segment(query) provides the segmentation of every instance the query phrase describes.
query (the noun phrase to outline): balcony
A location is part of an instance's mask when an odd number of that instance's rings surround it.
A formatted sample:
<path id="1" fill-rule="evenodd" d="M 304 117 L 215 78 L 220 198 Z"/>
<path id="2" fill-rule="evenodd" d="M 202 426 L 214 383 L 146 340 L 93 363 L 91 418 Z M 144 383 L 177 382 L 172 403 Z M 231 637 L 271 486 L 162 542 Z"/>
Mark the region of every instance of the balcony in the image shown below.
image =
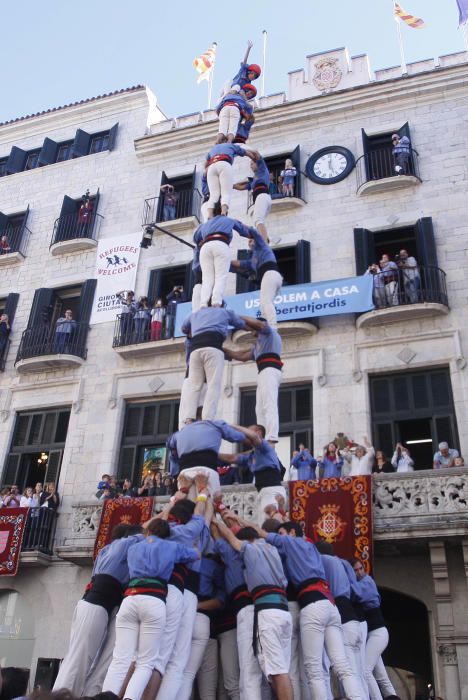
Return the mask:
<path id="1" fill-rule="evenodd" d="M 52 561 L 54 556 L 52 551 L 56 525 L 57 515 L 55 511 L 48 508 L 37 507 L 29 509 L 21 550 L 21 567 L 26 566 L 36 567 L 43 566 L 48 566 Z"/>
<path id="2" fill-rule="evenodd" d="M 431 469 L 399 474 L 373 475 L 373 503 L 374 537 L 377 542 L 387 543 L 399 540 L 423 540 L 468 535 L 468 469 L 451 469 L 435 471 Z M 59 557 L 80 565 L 91 565 L 92 553 L 99 526 L 102 504 L 94 500 L 77 502 L 72 507 L 71 530 L 64 538 L 61 546 L 56 547 L 56 552 Z M 252 485 L 235 485 L 223 487 L 223 502 L 241 517 L 257 521 L 257 492 Z M 160 512 L 168 501 L 169 496 L 155 498 L 154 514 Z"/>
<path id="3" fill-rule="evenodd" d="M 414 187 L 422 182 L 419 172 L 418 152 L 412 149 L 406 165 L 403 169 L 397 163 L 395 157 L 392 153 L 392 147 L 367 152 L 356 161 L 357 195 L 365 195 L 386 192 Z"/>
<path id="4" fill-rule="evenodd" d="M 70 368 L 82 366 L 87 355 L 86 341 L 89 327 L 87 323 L 74 322 L 72 333 L 57 333 L 47 325 L 28 329 L 23 332 L 15 363 L 16 370 L 21 373 L 40 371 L 47 369 Z"/>
<path id="5" fill-rule="evenodd" d="M 78 212 L 75 213 L 62 215 L 55 221 L 53 235 L 49 250 L 53 256 L 89 250 L 96 248 L 99 233 L 103 217 L 93 211 L 85 222 L 80 222 Z"/>
<path id="6" fill-rule="evenodd" d="M 408 279 L 409 270 L 400 269 L 391 273 L 385 271 L 374 276 L 374 299 L 375 309 L 360 315 L 356 321 L 357 328 L 371 327 L 410 319 L 448 315 L 449 311 L 445 272 L 436 267 L 419 267 L 413 269 L 418 271 L 414 279 Z"/>
<path id="7" fill-rule="evenodd" d="M 177 199 L 176 205 L 172 207 L 165 206 L 164 201 L 164 195 L 162 194 L 145 200 L 142 225 L 160 224 L 168 230 L 174 232 L 188 230 L 193 230 L 200 222 L 200 215 L 202 200 L 202 196 L 197 188 L 178 191 L 176 191 Z"/>
<path id="8" fill-rule="evenodd" d="M 3 230 L 0 237 L 0 267 L 6 266 L 14 263 L 21 262 L 25 257 L 25 253 L 31 233 L 25 224 L 22 223 L 17 225 L 8 224 Z"/>
<path id="9" fill-rule="evenodd" d="M 293 210 L 305 206 L 307 202 L 303 198 L 300 193 L 304 190 L 303 183 L 303 174 L 298 172 L 296 180 L 296 185 L 295 196 L 288 196 L 280 192 L 271 194 L 272 202 L 271 213 Z M 254 204 L 253 203 L 253 194 L 249 190 L 247 210 L 249 215 L 252 213 Z"/>
<path id="10" fill-rule="evenodd" d="M 175 350 L 183 350 L 185 337 L 173 337 L 175 317 L 166 314 L 160 334 L 151 330 L 149 322 L 134 317 L 129 314 L 123 314 L 116 317 L 112 347 L 123 359 L 152 356 L 169 353 Z M 141 320 L 142 324 L 137 324 Z"/>

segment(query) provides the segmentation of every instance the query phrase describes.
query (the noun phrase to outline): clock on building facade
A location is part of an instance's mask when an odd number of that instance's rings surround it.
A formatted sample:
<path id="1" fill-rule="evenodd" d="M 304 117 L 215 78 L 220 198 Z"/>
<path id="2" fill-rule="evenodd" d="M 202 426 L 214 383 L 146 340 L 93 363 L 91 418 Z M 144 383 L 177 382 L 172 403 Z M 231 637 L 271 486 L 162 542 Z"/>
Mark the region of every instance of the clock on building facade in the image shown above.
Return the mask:
<path id="1" fill-rule="evenodd" d="M 321 149 L 313 154 L 307 161 L 305 169 L 306 173 L 310 180 L 318 184 L 333 184 L 342 180 L 347 177 L 355 166 L 355 160 L 354 156 L 350 150 L 346 148 L 338 146 L 330 146 Z"/>

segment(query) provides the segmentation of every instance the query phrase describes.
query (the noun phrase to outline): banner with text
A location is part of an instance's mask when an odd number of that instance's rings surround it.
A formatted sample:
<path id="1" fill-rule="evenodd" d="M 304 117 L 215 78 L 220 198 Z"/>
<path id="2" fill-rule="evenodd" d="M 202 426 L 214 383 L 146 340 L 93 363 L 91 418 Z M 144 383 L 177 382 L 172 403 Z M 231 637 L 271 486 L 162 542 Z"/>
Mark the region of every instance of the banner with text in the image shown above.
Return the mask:
<path id="1" fill-rule="evenodd" d="M 358 277 L 282 287 L 275 300 L 278 322 L 290 320 L 299 320 L 341 314 L 366 312 L 374 308 L 372 299 L 373 285 L 373 275 L 366 275 Z M 256 317 L 260 316 L 260 295 L 259 290 L 226 298 L 227 307 L 235 311 L 238 315 Z M 191 303 L 185 303 L 178 306 L 177 311 L 175 333 L 176 337 L 182 335 L 180 328 L 184 320 L 191 313 Z"/>
<path id="2" fill-rule="evenodd" d="M 141 232 L 100 240 L 98 244 L 95 276 L 97 283 L 90 323 L 95 324 L 114 320 L 120 308 L 120 303 L 116 297 L 116 293 L 123 290 L 134 290 L 140 251 Z"/>

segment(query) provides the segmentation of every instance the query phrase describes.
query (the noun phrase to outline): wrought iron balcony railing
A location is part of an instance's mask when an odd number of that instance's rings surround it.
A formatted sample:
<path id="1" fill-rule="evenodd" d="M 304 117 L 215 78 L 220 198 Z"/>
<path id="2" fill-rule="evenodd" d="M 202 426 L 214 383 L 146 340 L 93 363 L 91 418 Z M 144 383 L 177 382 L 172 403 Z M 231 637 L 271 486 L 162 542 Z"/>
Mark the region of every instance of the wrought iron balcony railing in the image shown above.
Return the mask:
<path id="1" fill-rule="evenodd" d="M 437 303 L 448 307 L 448 300 L 446 282 L 446 273 L 438 267 L 418 266 L 419 267 L 385 271 L 374 275 L 374 283 L 373 298 L 376 309 L 405 305 L 425 303 Z"/>
<path id="2" fill-rule="evenodd" d="M 98 237 L 103 218 L 99 213 L 92 212 L 85 221 L 80 221 L 78 213 L 67 214 L 60 217 L 55 221 L 53 234 L 50 247 L 56 244 L 77 239 L 83 239 L 96 240 Z"/>
<path id="3" fill-rule="evenodd" d="M 23 223 L 18 224 L 8 224 L 3 230 L 0 235 L 0 256 L 7 255 L 13 253 L 19 253 L 24 256 L 29 240 L 31 233 L 27 226 Z"/>
<path id="4" fill-rule="evenodd" d="M 193 216 L 200 222 L 200 212 L 202 201 L 202 196 L 196 187 L 195 189 L 176 191 L 175 194 L 177 200 L 175 204 L 171 205 L 165 203 L 165 198 L 163 194 L 150 198 L 146 199 L 144 203 L 143 219 L 142 224 L 147 225 L 178 220 Z"/>
<path id="5" fill-rule="evenodd" d="M 371 151 L 358 158 L 356 162 L 357 184 L 358 192 L 362 185 L 368 182 L 390 178 L 398 176 L 411 176 L 416 178 L 421 181 L 419 170 L 418 152 L 412 148 L 409 154 L 405 157 L 401 154 L 393 155 L 391 147 Z"/>
<path id="6" fill-rule="evenodd" d="M 114 328 L 113 343 L 112 348 L 120 347 L 129 345 L 146 343 L 152 341 L 166 340 L 174 337 L 175 321 L 175 315 L 166 314 L 160 325 L 151 324 L 150 320 L 144 319 L 136 318 L 131 314 L 121 314 L 116 317 Z"/>
<path id="7" fill-rule="evenodd" d="M 69 333 L 63 332 L 57 332 L 55 326 L 52 327 L 47 324 L 32 328 L 28 328 L 23 333 L 15 362 L 26 359 L 40 356 L 66 354 L 81 358 L 86 360 L 87 352 L 86 344 L 89 327 L 87 323 L 73 322 L 74 326 Z"/>
<path id="8" fill-rule="evenodd" d="M 47 554 L 52 555 L 52 550 L 56 526 L 57 515 L 55 510 L 44 507 L 33 507 L 29 509 L 21 550 L 24 551 L 38 551 Z"/>

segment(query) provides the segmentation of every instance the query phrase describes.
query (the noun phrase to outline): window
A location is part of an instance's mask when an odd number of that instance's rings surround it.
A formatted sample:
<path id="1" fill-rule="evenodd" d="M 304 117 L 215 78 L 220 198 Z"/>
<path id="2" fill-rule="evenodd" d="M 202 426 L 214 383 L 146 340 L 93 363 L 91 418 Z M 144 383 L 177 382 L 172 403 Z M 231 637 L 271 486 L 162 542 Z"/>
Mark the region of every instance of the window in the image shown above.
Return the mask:
<path id="1" fill-rule="evenodd" d="M 40 152 L 40 149 L 28 152 L 28 154 L 24 170 L 28 170 L 35 169 L 38 165 L 38 160 Z"/>
<path id="2" fill-rule="evenodd" d="M 57 155 L 56 162 L 60 162 L 65 161 L 71 159 L 72 155 L 72 151 L 73 141 L 67 141 L 58 145 L 58 150 Z"/>
<path id="3" fill-rule="evenodd" d="M 297 171 L 297 173 L 294 184 L 294 196 L 300 198 L 302 194 L 301 172 L 300 165 L 300 146 L 298 146 L 291 151 L 265 158 L 266 163 L 270 172 L 273 176 L 272 180 L 276 187 L 276 193 L 272 193 L 272 199 L 282 198 L 284 196 L 281 185 L 281 173 L 285 168 L 285 160 L 290 159 Z"/>
<path id="4" fill-rule="evenodd" d="M 447 368 L 436 369 L 416 372 L 404 372 L 385 375 L 374 375 L 369 378 L 369 384 L 371 403 L 373 439 L 374 448 L 383 450 L 388 458 L 391 458 L 396 443 L 401 442 L 407 446 L 415 463 L 415 469 L 431 469 L 433 455 L 440 441 L 447 441 L 451 447 L 458 447 L 458 436 L 456 418 L 451 389 L 450 374 Z"/>
<path id="5" fill-rule="evenodd" d="M 177 177 L 169 178 L 163 170 L 161 177 L 160 192 L 158 198 L 154 200 L 153 211 L 147 209 L 145 215 L 146 221 L 144 223 L 161 222 L 184 218 L 191 216 L 196 216 L 198 220 L 201 203 L 201 195 L 195 186 L 196 174 L 196 167 L 192 173 Z M 148 203 L 153 200 L 147 200 Z M 153 217 L 156 213 L 156 219 Z"/>
<path id="6" fill-rule="evenodd" d="M 167 295 L 176 287 L 183 287 L 184 291 L 183 301 L 191 298 L 192 284 L 191 267 L 191 263 L 173 267 L 159 268 L 151 271 L 148 292 L 148 297 L 151 304 L 160 297 L 165 305 L 167 302 Z"/>
<path id="7" fill-rule="evenodd" d="M 283 286 L 307 283 L 311 282 L 311 268 L 310 245 L 309 241 L 299 240 L 295 245 L 276 248 L 274 249 L 280 272 L 284 279 Z M 256 284 L 240 275 L 237 275 L 236 284 L 236 294 L 253 291 L 256 287 Z M 238 259 L 246 259 L 248 251 L 245 249 L 238 251 Z"/>
<path id="8" fill-rule="evenodd" d="M 16 484 L 21 491 L 28 486 L 34 487 L 36 483 L 57 482 L 59 478 L 60 469 L 67 433 L 70 411 L 68 407 L 45 411 L 17 413 L 13 437 L 3 474 L 2 483 L 11 485 Z"/>
<path id="9" fill-rule="evenodd" d="M 157 471 L 167 471 L 166 441 L 171 434 L 177 430 L 179 400 L 173 399 L 149 403 L 128 403 L 126 409 L 118 472 L 118 479 L 130 478 L 134 486 L 139 486 L 144 476 Z"/>
<path id="10" fill-rule="evenodd" d="M 362 130 L 362 138 L 364 154 L 366 177 L 367 181 L 381 179 L 396 176 L 398 173 L 395 168 L 396 164 L 393 154 L 392 134 L 397 133 L 402 137 L 405 136 L 411 140 L 409 126 L 406 122 L 401 128 L 395 130 L 374 135 L 367 135 L 363 128 Z M 416 164 L 412 154 L 409 159 L 408 164 L 408 175 L 412 175 L 416 174 L 415 169 Z"/>
<path id="11" fill-rule="evenodd" d="M 59 218 L 55 222 L 51 246 L 57 243 L 79 239 L 93 239 L 97 236 L 102 216 L 97 214 L 100 195 L 99 189 L 95 195 L 90 195 L 88 189 L 80 198 L 74 199 L 65 194 Z"/>
<path id="12" fill-rule="evenodd" d="M 24 253 L 29 233 L 26 224 L 29 213 L 29 208 L 24 212 L 7 215 L 0 212 L 0 255 L 18 252 Z"/>
<path id="13" fill-rule="evenodd" d="M 277 449 L 278 454 L 284 466 L 288 468 L 292 452 L 301 442 L 313 451 L 313 424 L 312 401 L 312 384 L 303 384 L 301 385 L 287 385 L 280 388 L 278 400 L 279 419 L 280 425 L 279 431 L 280 439 Z M 255 408 L 255 390 L 246 389 L 241 391 L 240 424 L 246 426 L 256 423 Z"/>
<path id="14" fill-rule="evenodd" d="M 2 177 L 7 174 L 6 171 L 6 164 L 8 159 L 6 158 L 2 158 L 4 159 L 0 159 L 0 177 Z"/>
<path id="15" fill-rule="evenodd" d="M 109 131 L 96 135 L 91 138 L 91 143 L 89 153 L 96 153 L 108 150 L 109 144 Z"/>

